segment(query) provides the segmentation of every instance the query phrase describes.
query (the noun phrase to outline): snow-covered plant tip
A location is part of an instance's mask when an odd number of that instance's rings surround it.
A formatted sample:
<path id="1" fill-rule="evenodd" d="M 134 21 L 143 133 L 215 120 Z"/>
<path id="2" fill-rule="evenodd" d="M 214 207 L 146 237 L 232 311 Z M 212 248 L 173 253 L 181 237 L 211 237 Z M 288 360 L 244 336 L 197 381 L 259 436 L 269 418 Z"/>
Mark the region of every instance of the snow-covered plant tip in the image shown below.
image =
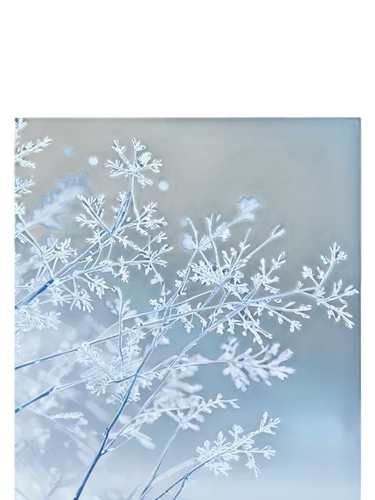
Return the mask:
<path id="1" fill-rule="evenodd" d="M 289 289 L 282 289 L 277 273 L 287 259 L 281 250 L 269 261 L 261 256 L 262 249 L 282 236 L 285 230 L 279 226 L 272 228 L 267 239 L 256 246 L 250 243 L 252 227 L 262 203 L 253 196 L 244 196 L 237 202 L 238 214 L 229 223 L 214 215 L 206 218 L 203 233 L 189 217 L 182 221 L 181 250 L 187 261 L 169 284 L 171 273 L 165 274 L 170 248 L 163 228 L 168 224 L 153 201 L 141 207 L 137 193 L 153 183 L 150 176 L 158 173 L 162 163 L 152 157 L 139 140 L 133 139 L 129 150 L 115 140 L 104 166 L 121 188 L 115 205 L 110 207 L 103 193 L 88 196 L 84 181 L 74 175 L 56 185 L 58 189 L 42 200 L 41 205 L 30 212 L 21 200 L 33 187 L 33 177 L 23 175 L 35 167 L 35 158 L 52 142 L 48 137 L 21 145 L 20 134 L 26 122 L 16 119 L 15 235 L 16 247 L 16 394 L 17 456 L 32 440 L 42 454 L 54 447 L 53 432 L 65 434 L 64 449 L 79 456 L 82 468 L 73 490 L 65 490 L 75 471 L 64 473 L 57 467 L 46 470 L 31 494 L 30 485 L 35 478 L 17 483 L 16 498 L 69 498 L 154 499 L 183 497 L 192 476 L 199 481 L 199 471 L 204 467 L 215 475 L 226 474 L 241 461 L 257 477 L 262 460 L 273 458 L 272 437 L 281 421 L 260 411 L 257 429 L 244 429 L 234 421 L 194 450 L 183 449 L 189 455 L 178 465 L 166 469 L 167 458 L 181 432 L 199 431 L 206 418 L 213 422 L 211 414 L 227 409 L 229 415 L 240 407 L 237 398 L 217 393 L 214 386 L 204 388 L 212 397 L 200 396 L 203 389 L 197 378 L 200 371 L 222 367 L 222 375 L 233 382 L 233 391 L 247 391 L 254 381 L 269 386 L 274 379 L 284 380 L 295 371 L 288 364 L 293 353 L 273 341 L 276 330 L 287 325 L 291 332 L 299 330 L 315 306 L 325 309 L 329 318 L 353 328 L 352 316 L 347 309 L 347 298 L 359 292 L 351 286 L 331 281 L 331 272 L 348 257 L 335 242 L 321 257 L 321 268 L 305 267 L 297 272 L 295 285 Z M 150 467 L 142 484 L 131 484 L 128 475 L 119 492 L 94 495 L 90 488 L 101 464 L 111 455 L 124 453 L 127 446 L 143 446 L 146 453 L 155 448 L 152 425 L 162 419 L 171 422 L 171 431 Z M 47 231 L 62 229 L 61 214 L 66 218 L 72 204 L 81 204 L 81 213 L 74 218 L 87 242 L 79 251 L 72 247 L 72 239 L 47 236 Z M 140 292 L 131 286 L 138 273 L 146 275 L 153 297 L 142 312 L 132 309 L 132 295 Z M 214 337 L 219 352 L 208 357 L 200 353 L 201 341 L 208 336 Z M 86 328 L 77 338 L 65 337 L 68 322 L 79 322 L 80 315 L 86 319 L 78 324 Z M 234 225 L 240 227 L 244 235 L 240 244 L 228 245 Z M 102 328 L 103 311 L 108 306 L 114 321 Z M 77 405 L 86 393 L 88 413 L 77 411 Z M 101 432 L 88 431 L 91 418 L 99 420 Z M 35 332 L 45 330 L 46 340 L 39 344 L 35 342 Z M 260 434 L 268 434 L 271 442 L 263 444 Z"/>

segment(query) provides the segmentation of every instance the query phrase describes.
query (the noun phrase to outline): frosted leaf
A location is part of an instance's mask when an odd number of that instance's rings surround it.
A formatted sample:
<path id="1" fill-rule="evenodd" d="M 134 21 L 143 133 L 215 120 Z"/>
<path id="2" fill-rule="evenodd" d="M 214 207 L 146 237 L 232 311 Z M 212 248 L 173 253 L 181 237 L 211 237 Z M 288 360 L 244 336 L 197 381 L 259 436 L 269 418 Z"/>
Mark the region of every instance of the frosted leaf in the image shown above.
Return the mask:
<path id="1" fill-rule="evenodd" d="M 248 197 L 244 196 L 237 202 L 237 206 L 240 211 L 240 213 L 237 218 L 237 220 L 249 220 L 253 221 L 256 217 L 254 212 L 261 208 L 261 202 L 255 197 L 252 196 Z"/>
<path id="2" fill-rule="evenodd" d="M 311 268 L 309 268 L 306 266 L 304 266 L 303 269 L 302 275 L 304 279 L 310 278 L 313 279 L 313 275 L 314 276 Z"/>
<path id="3" fill-rule="evenodd" d="M 250 348 L 241 353 L 236 354 L 240 344 L 235 337 L 230 337 L 227 344 L 222 344 L 221 347 L 224 352 L 217 360 L 226 363 L 227 367 L 223 369 L 223 374 L 230 376 L 236 388 L 241 390 L 246 391 L 251 382 L 258 382 L 262 381 L 267 385 L 271 385 L 270 378 L 275 377 L 281 380 L 286 379 L 290 374 L 294 373 L 294 369 L 289 367 L 280 365 L 289 359 L 294 353 L 288 348 L 277 357 L 280 344 L 274 344 L 270 347 L 266 346 L 256 353 Z"/>
<path id="4" fill-rule="evenodd" d="M 73 174 L 71 174 L 66 181 L 59 181 L 57 184 L 57 191 L 51 191 L 49 195 L 50 199 L 42 197 L 40 201 L 41 205 L 33 210 L 31 218 L 26 225 L 28 229 L 36 225 L 42 225 L 47 228 L 62 230 L 62 223 L 57 218 L 58 216 L 67 212 L 69 204 L 76 200 L 78 196 L 84 192 L 86 188 L 86 183 L 83 177 L 77 177 Z"/>
<path id="5" fill-rule="evenodd" d="M 35 184 L 33 181 L 33 177 L 26 179 L 22 180 L 21 178 L 17 177 L 15 179 L 15 197 L 18 198 L 22 196 L 23 195 L 31 193 L 31 191 L 29 188 Z"/>
<path id="6" fill-rule="evenodd" d="M 18 126 L 16 120 L 16 140 L 15 163 L 23 167 L 28 168 L 34 169 L 36 167 L 35 163 L 25 158 L 31 154 L 39 153 L 43 151 L 45 147 L 51 143 L 51 139 L 48 137 L 46 137 L 42 140 L 38 140 L 35 142 L 31 141 L 27 143 L 20 145 L 18 141 L 19 137 L 19 133 L 24 126 L 25 122 Z"/>
<path id="7" fill-rule="evenodd" d="M 14 211 L 16 216 L 21 216 L 25 214 L 25 207 L 23 203 L 15 203 L 15 209 Z"/>
<path id="8" fill-rule="evenodd" d="M 279 225 L 272 231 L 271 236 L 273 238 L 277 238 L 285 234 L 285 229 L 280 225 Z"/>
<path id="9" fill-rule="evenodd" d="M 278 426 L 281 420 L 272 418 L 268 420 L 268 414 L 264 413 L 259 428 L 255 431 L 245 434 L 241 426 L 235 424 L 228 433 L 231 436 L 232 440 L 225 438 L 223 432 L 219 432 L 216 440 L 211 445 L 210 441 L 205 441 L 203 447 L 197 447 L 198 461 L 202 464 L 216 475 L 223 475 L 227 476 L 232 467 L 230 464 L 233 461 L 238 462 L 243 455 L 247 460 L 245 466 L 254 472 L 256 478 L 260 473 L 255 461 L 255 456 L 263 455 L 263 457 L 269 459 L 276 453 L 269 445 L 261 449 L 254 446 L 255 442 L 254 437 L 261 433 L 274 434 L 274 431 Z"/>
<path id="10" fill-rule="evenodd" d="M 193 239 L 189 234 L 185 234 L 182 238 L 180 244 L 181 242 L 181 246 L 186 250 L 191 251 L 195 249 L 196 247 L 196 245 Z"/>
<path id="11" fill-rule="evenodd" d="M 83 418 L 83 413 L 79 412 L 64 412 L 66 413 L 62 413 L 56 414 L 51 416 L 52 419 L 74 419 L 72 420 L 80 419 L 82 416 Z"/>

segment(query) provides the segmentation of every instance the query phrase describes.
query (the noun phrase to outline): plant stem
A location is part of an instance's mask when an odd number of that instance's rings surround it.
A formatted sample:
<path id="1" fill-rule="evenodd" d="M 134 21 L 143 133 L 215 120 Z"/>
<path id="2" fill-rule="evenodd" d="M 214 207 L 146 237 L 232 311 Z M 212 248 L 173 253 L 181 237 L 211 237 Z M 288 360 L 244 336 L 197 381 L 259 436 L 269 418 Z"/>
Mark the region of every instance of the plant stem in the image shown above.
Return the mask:
<path id="1" fill-rule="evenodd" d="M 168 441 L 165 447 L 162 452 L 158 462 L 150 477 L 147 482 L 146 486 L 142 492 L 141 495 L 140 500 L 143 500 L 146 494 L 151 487 L 153 482 L 157 475 L 163 463 L 168 452 L 170 447 L 174 441 L 180 429 L 180 424 L 179 424 Z"/>
<path id="2" fill-rule="evenodd" d="M 176 494 L 173 498 L 173 500 L 177 499 L 178 495 L 179 496 L 183 489 L 186 483 L 189 478 L 189 476 L 185 476 L 185 477 L 182 482 L 180 486 L 178 492 L 177 490 Z"/>
<path id="3" fill-rule="evenodd" d="M 28 304 L 47 289 L 50 286 L 63 274 L 77 263 L 81 259 L 86 255 L 99 244 L 95 242 L 81 254 L 73 261 L 69 263 L 62 268 L 44 284 L 39 288 L 35 291 L 31 293 L 15 305 L 16 310 Z"/>
<path id="4" fill-rule="evenodd" d="M 81 484 L 78 489 L 74 500 L 78 500 L 90 476 L 98 462 L 101 456 L 108 452 L 110 448 L 109 447 L 115 439 L 112 439 L 108 446 L 107 442 L 110 432 L 120 417 L 130 397 L 133 388 L 136 382 L 138 375 L 151 355 L 157 344 L 158 336 L 155 336 L 149 349 L 146 353 L 136 372 L 120 407 L 108 428 L 106 429 L 102 443 L 89 468 Z M 167 313 L 171 308 L 174 303 L 170 301 L 164 313 L 163 320 L 163 326 L 164 326 Z M 175 293 L 173 297 L 177 298 L 178 294 Z M 160 331 L 164 331 L 162 327 Z"/>
<path id="5" fill-rule="evenodd" d="M 38 289 L 30 294 L 20 301 L 15 305 L 15 309 L 19 309 L 19 308 L 28 304 L 32 301 L 42 293 L 50 286 L 61 276 L 67 271 L 73 267 L 84 257 L 96 247 L 100 242 L 95 242 L 83 252 L 75 259 L 71 262 L 67 264 L 62 268 L 43 285 Z M 131 196 L 134 189 L 134 176 L 132 176 L 131 187 L 130 192 L 124 199 L 117 218 L 111 229 L 103 234 L 100 239 L 103 239 L 103 237 L 111 238 L 121 223 L 124 218 L 127 214 L 129 209 Z"/>
<path id="6" fill-rule="evenodd" d="M 158 500 L 163 497 L 167 494 L 176 486 L 180 483 L 182 483 L 178 491 L 174 497 L 174 500 L 180 494 L 186 482 L 191 475 L 210 461 L 210 459 L 203 462 L 201 463 L 192 468 L 189 472 L 185 474 L 177 480 L 167 489 L 154 500 Z"/>
<path id="7" fill-rule="evenodd" d="M 89 478 L 101 457 L 108 451 L 108 448 L 105 449 L 109 435 L 111 431 L 117 422 L 121 415 L 130 397 L 131 393 L 136 381 L 138 373 L 139 373 L 148 359 L 147 354 L 139 367 L 136 374 L 133 379 L 128 390 L 120 407 L 116 413 L 108 428 L 106 428 L 103 441 L 81 483 L 73 500 L 77 500 L 79 499 L 86 484 Z"/>
<path id="8" fill-rule="evenodd" d="M 58 357 L 76 352 L 78 351 L 79 347 L 55 353 L 33 360 L 17 365 L 16 364 L 15 370 L 16 370 Z M 99 338 L 95 340 L 88 343 L 90 345 L 94 345 L 114 339 L 118 336 L 118 333 L 105 337 Z M 178 303 L 174 304 L 173 308 L 175 308 L 190 301 L 205 295 L 212 292 L 207 291 L 185 300 Z M 124 318 L 124 321 L 139 318 L 153 314 L 156 311 L 154 310 L 149 311 Z M 162 321 L 161 319 L 159 320 L 143 324 L 142 326 L 147 327 L 156 325 Z M 118 325 L 118 321 L 116 321 L 103 332 L 104 333 L 117 325 Z M 170 306 L 165 306 L 157 311 L 161 311 Z M 175 317 L 182 317 L 185 315 L 179 315 Z M 191 314 L 191 310 L 189 312 L 185 314 Z M 198 312 L 201 309 L 197 309 Z"/>
<path id="9" fill-rule="evenodd" d="M 158 475 L 153 482 L 153 486 L 167 478 L 183 469 L 191 466 L 195 464 L 196 460 L 195 458 L 191 458 L 191 459 L 186 460 L 176 466 L 169 469 L 163 473 Z"/>
<path id="10" fill-rule="evenodd" d="M 51 416 L 38 409 L 33 408 L 29 406 L 29 410 L 35 414 L 44 418 L 49 421 L 55 425 L 70 438 L 78 441 L 81 443 L 92 452 L 96 451 L 89 443 L 89 442 L 76 434 L 71 430 L 56 419 L 52 418 Z"/>
<path id="11" fill-rule="evenodd" d="M 148 399 L 141 408 L 136 416 L 127 424 L 119 431 L 109 444 L 110 447 L 116 439 L 120 436 L 127 427 L 136 420 L 136 417 L 142 413 L 152 401 L 164 386 L 167 380 L 173 369 L 179 360 L 190 350 L 206 335 L 218 326 L 222 322 L 219 320 L 214 323 L 204 330 L 185 347 L 180 353 L 173 361 L 170 366 L 166 369 L 167 371 L 161 383 L 158 387 Z M 228 319 L 238 313 L 243 307 L 246 307 L 246 299 L 250 296 L 252 292 L 249 292 L 240 306 L 235 309 L 228 314 L 227 317 Z"/>
<path id="12" fill-rule="evenodd" d="M 16 406 L 15 413 L 16 414 L 20 412 L 20 411 L 33 403 L 47 396 L 53 392 L 55 388 L 55 386 L 51 386 L 50 388 L 36 396 L 28 401 L 17 407 Z"/>
<path id="13" fill-rule="evenodd" d="M 104 438 L 102 443 L 92 462 L 81 483 L 75 495 L 73 500 L 78 500 L 80 497 L 87 482 L 97 463 L 101 457 L 102 456 L 104 447 L 110 431 L 110 427 L 105 430 Z M 112 422 L 114 426 L 114 419 Z"/>

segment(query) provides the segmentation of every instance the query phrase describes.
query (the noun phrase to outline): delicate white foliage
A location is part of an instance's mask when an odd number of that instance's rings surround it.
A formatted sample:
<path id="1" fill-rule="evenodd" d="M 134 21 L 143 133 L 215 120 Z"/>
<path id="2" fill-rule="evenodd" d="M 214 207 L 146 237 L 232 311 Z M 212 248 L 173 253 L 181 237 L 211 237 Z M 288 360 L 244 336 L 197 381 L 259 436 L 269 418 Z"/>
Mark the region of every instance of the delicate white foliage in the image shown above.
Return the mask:
<path id="1" fill-rule="evenodd" d="M 32 177 L 27 179 L 23 180 L 16 176 L 15 181 L 15 197 L 18 198 L 25 194 L 27 194 L 31 193 L 30 187 L 34 185 L 33 179 Z"/>
<path id="2" fill-rule="evenodd" d="M 268 419 L 268 414 L 264 413 L 258 429 L 255 431 L 245 434 L 241 426 L 235 424 L 228 433 L 232 437 L 228 440 L 224 435 L 223 432 L 219 432 L 217 438 L 212 444 L 207 440 L 202 447 L 197 447 L 198 461 L 210 470 L 216 475 L 222 474 L 227 476 L 228 472 L 231 468 L 230 461 L 239 461 L 241 456 L 244 455 L 246 459 L 246 467 L 253 471 L 256 477 L 259 475 L 259 470 L 254 459 L 256 455 L 262 455 L 264 458 L 269 459 L 274 456 L 276 452 L 269 445 L 262 448 L 254 447 L 254 437 L 262 433 L 275 434 L 275 430 L 280 422 L 280 419 L 276 418 Z"/>
<path id="3" fill-rule="evenodd" d="M 281 365 L 291 357 L 293 353 L 289 348 L 277 355 L 281 344 L 274 344 L 270 347 L 266 346 L 255 354 L 252 354 L 253 348 L 246 349 L 243 353 L 237 354 L 237 350 L 240 344 L 235 337 L 228 338 L 228 344 L 222 344 L 221 348 L 224 350 L 224 354 L 219 357 L 218 361 L 226 362 L 227 366 L 222 373 L 225 375 L 230 375 L 236 387 L 245 392 L 251 380 L 255 382 L 264 381 L 267 385 L 271 385 L 270 377 L 275 377 L 281 380 L 287 379 L 288 375 L 294 373 L 295 369 Z"/>
<path id="4" fill-rule="evenodd" d="M 23 167 L 28 168 L 35 169 L 35 163 L 25 158 L 31 154 L 42 152 L 46 146 L 48 146 L 51 142 L 51 140 L 47 135 L 43 140 L 31 141 L 27 143 L 20 145 L 19 140 L 21 130 L 28 124 L 22 119 L 16 119 L 15 124 L 15 163 Z"/>
<path id="5" fill-rule="evenodd" d="M 247 219 L 253 221 L 256 217 L 254 212 L 260 209 L 261 205 L 260 201 L 256 198 L 252 196 L 248 197 L 244 196 L 238 201 L 237 205 L 240 212 L 238 219 L 239 220 Z"/>
<path id="6" fill-rule="evenodd" d="M 149 170 L 158 174 L 162 165 L 161 160 L 151 160 L 151 153 L 145 151 L 139 155 L 136 154 L 143 151 L 147 148 L 134 138 L 132 141 L 133 145 L 133 160 L 129 160 L 125 155 L 126 150 L 126 146 L 120 146 L 117 140 L 114 141 L 112 147 L 119 157 L 116 161 L 109 160 L 105 163 L 104 167 L 111 168 L 110 175 L 112 177 L 123 175 L 126 177 L 131 177 L 141 184 L 142 188 L 153 183 L 151 179 L 148 178 L 142 173 Z"/>
<path id="7" fill-rule="evenodd" d="M 43 312 L 40 307 L 38 298 L 26 308 L 23 308 L 17 311 L 15 322 L 16 334 L 36 330 L 41 330 L 47 328 L 52 328 L 57 329 L 57 327 L 60 322 L 59 317 L 61 314 L 53 311 Z"/>
<path id="8" fill-rule="evenodd" d="M 160 419 L 169 419 L 175 429 L 160 456 L 146 484 L 129 493 L 133 499 L 156 499 L 152 489 L 165 477 L 160 471 L 178 433 L 184 431 L 200 431 L 208 415 L 218 410 L 238 409 L 240 401 L 215 391 L 216 396 L 203 397 L 204 388 L 197 377 L 204 370 L 219 367 L 239 391 L 246 391 L 253 382 L 262 382 L 268 386 L 276 379 L 283 381 L 295 371 L 286 364 L 294 353 L 289 349 L 280 349 L 280 343 L 270 343 L 279 325 L 286 324 L 291 332 L 301 329 L 303 320 L 309 319 L 314 306 L 324 307 L 329 317 L 352 328 L 354 324 L 346 300 L 359 291 L 339 280 L 330 283 L 331 271 L 348 256 L 334 242 L 327 257 L 321 255 L 322 267 L 303 266 L 300 282 L 290 289 L 284 290 L 278 272 L 286 262 L 286 253 L 280 252 L 270 260 L 257 255 L 263 248 L 283 235 L 285 230 L 277 225 L 259 245 L 250 244 L 251 229 L 247 226 L 242 242 L 228 245 L 233 225 L 253 223 L 262 203 L 253 196 L 244 196 L 236 203 L 239 213 L 229 222 L 222 221 L 220 215 L 205 217 L 205 231 L 198 231 L 191 218 L 184 219 L 185 233 L 180 241 L 188 260 L 186 266 L 178 270 L 171 284 L 163 274 L 171 248 L 163 229 L 167 223 L 154 202 L 139 204 L 137 188 L 151 185 L 153 181 L 148 176 L 159 172 L 161 165 L 134 137 L 130 153 L 115 140 L 112 147 L 115 157 L 104 162 L 110 177 L 117 177 L 121 190 L 111 208 L 104 194 L 87 195 L 85 179 L 72 174 L 64 181 L 58 181 L 56 190 L 27 216 L 28 210 L 20 198 L 29 193 L 34 183 L 32 178 L 15 177 L 16 298 L 16 332 L 18 355 L 17 375 L 29 366 L 28 375 L 38 364 L 41 379 L 26 377 L 17 389 L 17 414 L 26 409 L 52 423 L 74 442 L 77 456 L 88 470 L 78 485 L 74 500 L 78 500 L 101 457 L 135 440 L 147 449 L 155 448 L 151 426 Z M 193 467 L 156 498 L 172 493 L 177 499 L 191 475 L 203 466 L 218 474 L 228 475 L 233 463 L 244 457 L 248 468 L 258 475 L 257 454 L 269 459 L 276 453 L 269 445 L 259 449 L 254 440 L 258 434 L 274 434 L 280 419 L 269 419 L 265 412 L 257 430 L 247 433 L 238 425 L 233 426 L 226 438 L 221 431 L 213 443 L 207 441 L 197 449 L 198 457 L 188 461 Z M 56 352 L 32 359 L 35 351 L 27 347 L 28 335 L 36 330 L 64 328 L 63 319 L 71 311 L 93 315 L 89 340 L 82 333 L 73 344 L 69 342 Z M 35 237 L 31 231 L 37 225 L 44 229 L 63 230 L 58 216 L 70 213 L 73 201 L 82 207 L 75 220 L 85 233 L 86 247 L 77 251 L 70 237 Z M 87 429 L 90 424 L 90 416 L 70 406 L 72 392 L 78 384 L 86 387 L 90 405 L 97 401 L 97 416 L 103 413 L 108 422 L 102 435 L 89 442 Z M 139 312 L 133 309 L 128 287 L 136 271 L 144 273 L 152 287 L 151 307 Z M 20 146 L 20 133 L 27 123 L 16 119 L 16 165 L 35 169 L 32 154 L 41 152 L 50 142 L 49 137 Z M 209 334 L 213 339 L 209 358 L 199 352 L 200 341 Z M 42 451 L 49 447 L 49 431 L 36 436 Z M 103 304 L 113 318 L 113 323 L 102 328 Z M 53 488 L 59 488 L 61 477 L 57 470 L 49 472 Z M 50 374 L 41 368 L 46 361 L 54 364 Z M 174 341 L 176 336 L 184 337 L 184 343 Z M 223 334 L 230 336 L 223 342 Z"/>
<path id="9" fill-rule="evenodd" d="M 57 217 L 67 212 L 70 204 L 71 203 L 76 200 L 79 195 L 84 192 L 86 188 L 83 176 L 76 178 L 75 174 L 71 174 L 66 181 L 61 180 L 57 184 L 57 190 L 49 192 L 50 200 L 43 197 L 40 200 L 41 206 L 34 209 L 31 216 L 30 220 L 26 222 L 26 228 L 30 228 L 36 225 L 42 225 L 47 228 L 61 230 L 62 226 Z"/>
<path id="10" fill-rule="evenodd" d="M 191 251 L 195 249 L 196 248 L 196 244 L 191 236 L 192 235 L 186 234 L 182 237 L 181 242 L 181 246 L 186 250 Z"/>

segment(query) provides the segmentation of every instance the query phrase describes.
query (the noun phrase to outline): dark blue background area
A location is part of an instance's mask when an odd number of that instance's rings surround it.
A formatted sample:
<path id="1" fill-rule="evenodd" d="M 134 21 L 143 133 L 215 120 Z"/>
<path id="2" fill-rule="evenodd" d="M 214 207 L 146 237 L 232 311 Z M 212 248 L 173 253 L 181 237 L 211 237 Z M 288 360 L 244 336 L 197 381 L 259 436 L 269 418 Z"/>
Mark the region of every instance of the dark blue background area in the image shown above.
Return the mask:
<path id="1" fill-rule="evenodd" d="M 24 140 L 50 135 L 55 141 L 38 160 L 37 178 L 39 194 L 54 186 L 55 180 L 73 170 L 87 169 L 94 189 L 113 197 L 119 189 L 127 189 L 118 179 L 109 179 L 101 165 L 107 158 L 115 158 L 109 146 L 115 137 L 128 146 L 132 136 L 141 139 L 154 156 L 163 159 L 164 166 L 153 187 L 145 189 L 140 195 L 143 200 L 158 200 L 161 212 L 169 221 L 168 234 L 176 250 L 169 258 L 170 280 L 174 278 L 175 270 L 183 268 L 189 255 L 178 246 L 183 230 L 179 225 L 181 219 L 190 215 L 200 226 L 209 212 L 222 213 L 224 220 L 229 220 L 237 214 L 235 203 L 242 195 L 255 195 L 263 201 L 258 222 L 253 223 L 252 240 L 254 246 L 262 241 L 278 223 L 287 229 L 286 234 L 266 248 L 262 256 L 274 257 L 285 249 L 288 261 L 280 273 L 282 290 L 288 290 L 300 279 L 302 266 L 320 266 L 319 254 L 328 254 L 328 246 L 336 240 L 349 256 L 349 260 L 337 266 L 334 277 L 361 290 L 361 153 L 362 123 L 359 118 L 272 118 L 147 117 L 107 118 L 29 118 Z M 269 323 L 276 340 L 295 352 L 290 364 L 298 371 L 284 383 L 276 382 L 269 388 L 254 383 L 246 395 L 240 395 L 242 426 L 249 414 L 254 422 L 264 409 L 282 418 L 283 423 L 275 442 L 278 453 L 262 486 L 265 498 L 284 500 L 285 481 L 297 487 L 286 498 L 320 499 L 330 485 L 334 499 L 343 500 L 359 498 L 361 485 L 362 377 L 361 361 L 362 345 L 360 295 L 349 300 L 356 325 L 353 331 L 327 318 L 326 311 L 315 307 L 310 320 L 305 320 L 303 330 L 292 335 L 275 323 Z M 235 390 L 229 382 L 208 371 L 201 374 L 202 382 L 214 393 L 219 391 L 231 395 Z M 207 339 L 202 347 L 204 354 L 217 356 L 219 339 L 214 336 Z M 223 411 L 217 418 L 217 430 L 229 428 L 233 423 Z M 73 146 L 76 154 L 70 158 L 62 157 L 61 148 L 65 143 Z M 88 167 L 87 157 L 97 155 L 101 163 L 95 167 Z M 171 187 L 165 192 L 158 191 L 157 182 L 166 179 Z M 245 223 L 233 232 L 234 241 L 244 234 L 246 227 Z M 136 287 L 132 291 L 141 302 L 144 292 Z M 240 467 L 238 479 L 250 473 Z M 242 339 L 243 349 L 250 344 L 250 339 Z M 226 485 L 219 483 L 224 500 Z M 237 498 L 253 498 L 242 494 Z"/>

